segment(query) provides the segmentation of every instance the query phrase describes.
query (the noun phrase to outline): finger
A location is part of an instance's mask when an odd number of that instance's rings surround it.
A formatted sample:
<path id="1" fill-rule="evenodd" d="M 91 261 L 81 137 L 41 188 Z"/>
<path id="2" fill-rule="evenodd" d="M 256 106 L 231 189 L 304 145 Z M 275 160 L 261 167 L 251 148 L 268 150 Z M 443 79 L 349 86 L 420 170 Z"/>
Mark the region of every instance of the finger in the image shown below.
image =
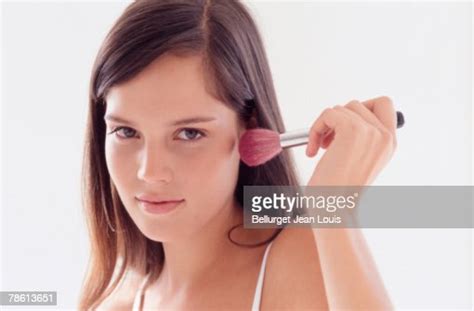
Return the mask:
<path id="1" fill-rule="evenodd" d="M 309 133 L 308 144 L 306 150 L 306 156 L 312 157 L 316 155 L 321 145 L 321 137 L 325 134 L 330 130 L 337 131 L 339 127 L 343 126 L 349 121 L 347 115 L 339 111 L 332 108 L 326 108 L 316 120 L 311 127 Z"/>
<path id="2" fill-rule="evenodd" d="M 340 105 L 336 105 L 334 108 L 341 111 L 343 113 L 349 118 L 352 122 L 357 123 L 363 126 L 365 126 L 367 127 L 372 125 L 366 121 L 363 117 L 353 111 L 348 109 L 345 107 Z"/>
<path id="3" fill-rule="evenodd" d="M 386 96 L 382 96 L 362 102 L 380 121 L 384 126 L 387 129 L 392 133 L 393 137 L 395 137 L 396 133 L 397 117 L 395 109 L 391 99 Z"/>
<path id="4" fill-rule="evenodd" d="M 331 130 L 322 138 L 321 147 L 321 148 L 326 149 L 330 144 L 334 138 L 335 136 L 335 132 L 332 130 Z"/>
<path id="5" fill-rule="evenodd" d="M 381 133 L 391 140 L 394 148 L 396 148 L 397 143 L 396 138 L 396 136 L 391 132 L 379 121 L 377 121 L 381 123 L 374 122 L 377 124 L 374 124 L 366 121 L 361 115 L 345 107 L 340 107 L 339 105 L 338 109 L 352 115 L 353 120 L 359 120 L 361 123 L 360 124 L 368 130 L 370 126 L 372 128 L 377 128 L 379 131 Z M 372 112 L 368 112 L 372 115 L 376 118 L 378 118 Z"/>
<path id="6" fill-rule="evenodd" d="M 329 146 L 330 142 L 334 139 L 335 134 L 336 134 L 334 130 L 331 129 L 322 134 L 321 139 L 321 146 L 324 150 L 325 149 Z M 345 109 L 341 109 L 341 108 L 345 108 L 344 107 L 340 105 L 336 105 L 332 108 L 335 109 L 340 109 L 340 110 L 340 112 L 345 114 L 348 118 L 352 118 L 353 116 L 349 115 Z"/>
<path id="7" fill-rule="evenodd" d="M 343 106 L 347 109 L 357 114 L 362 118 L 368 123 L 382 130 L 386 128 L 381 122 L 375 115 L 374 113 L 367 108 L 367 106 L 356 100 L 354 100 Z"/>

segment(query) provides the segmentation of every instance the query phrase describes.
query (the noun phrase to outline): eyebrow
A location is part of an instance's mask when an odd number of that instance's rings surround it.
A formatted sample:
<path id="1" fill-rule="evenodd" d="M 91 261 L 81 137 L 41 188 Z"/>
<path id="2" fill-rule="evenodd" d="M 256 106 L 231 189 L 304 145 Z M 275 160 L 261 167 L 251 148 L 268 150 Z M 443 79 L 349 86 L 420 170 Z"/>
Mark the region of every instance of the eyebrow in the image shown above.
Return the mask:
<path id="1" fill-rule="evenodd" d="M 197 117 L 193 117 L 177 120 L 170 123 L 168 124 L 171 126 L 177 126 L 196 123 L 201 123 L 214 121 L 217 119 L 213 117 L 201 116 L 195 116 Z M 118 116 L 117 116 L 109 114 L 104 116 L 104 120 L 108 120 L 126 124 L 133 125 L 133 122 L 129 121 Z"/>

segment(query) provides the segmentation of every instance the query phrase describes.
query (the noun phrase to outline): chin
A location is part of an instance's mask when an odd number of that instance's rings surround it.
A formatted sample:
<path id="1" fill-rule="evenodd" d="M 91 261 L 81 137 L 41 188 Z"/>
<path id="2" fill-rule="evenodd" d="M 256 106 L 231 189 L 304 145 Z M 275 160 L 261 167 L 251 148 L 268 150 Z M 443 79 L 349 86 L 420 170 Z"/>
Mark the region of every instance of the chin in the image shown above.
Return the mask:
<path id="1" fill-rule="evenodd" d="M 156 226 L 150 227 L 152 226 L 146 226 L 143 228 L 139 228 L 143 235 L 149 239 L 156 242 L 172 242 L 172 241 L 177 239 L 177 233 L 176 227 L 174 230 L 172 229 L 167 230 L 166 228 L 157 228 Z"/>
<path id="2" fill-rule="evenodd" d="M 190 234 L 191 234 L 189 222 L 184 223 L 175 219 L 170 220 L 166 219 L 160 219 L 152 218 L 145 216 L 141 215 L 140 218 L 136 224 L 139 229 L 144 236 L 151 240 L 158 242 L 171 242 L 184 239 L 189 239 Z"/>

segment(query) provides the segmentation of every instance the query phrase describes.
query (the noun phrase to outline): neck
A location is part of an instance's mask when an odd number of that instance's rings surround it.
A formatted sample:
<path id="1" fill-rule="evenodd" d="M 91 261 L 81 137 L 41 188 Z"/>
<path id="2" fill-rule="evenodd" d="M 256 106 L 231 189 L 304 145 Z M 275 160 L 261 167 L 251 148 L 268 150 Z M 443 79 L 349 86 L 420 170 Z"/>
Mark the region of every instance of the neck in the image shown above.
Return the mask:
<path id="1" fill-rule="evenodd" d="M 234 226 L 243 222 L 243 210 L 234 202 L 228 206 L 224 207 L 219 214 L 213 219 L 198 233 L 184 239 L 163 242 L 165 261 L 160 277 L 160 284 L 168 291 L 177 292 L 189 289 L 196 285 L 203 284 L 204 280 L 208 279 L 211 273 L 216 274 L 226 271 L 232 263 L 230 259 L 235 258 L 239 248 L 231 242 L 228 237 L 228 231 Z"/>

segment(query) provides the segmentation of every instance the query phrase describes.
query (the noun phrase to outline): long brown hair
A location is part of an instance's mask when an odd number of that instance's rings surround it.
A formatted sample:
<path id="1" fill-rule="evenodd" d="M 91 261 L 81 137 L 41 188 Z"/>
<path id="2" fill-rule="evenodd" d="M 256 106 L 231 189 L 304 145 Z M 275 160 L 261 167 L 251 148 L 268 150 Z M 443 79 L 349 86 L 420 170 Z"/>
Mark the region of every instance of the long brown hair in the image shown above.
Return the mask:
<path id="1" fill-rule="evenodd" d="M 164 260 L 162 244 L 145 237 L 126 212 L 108 173 L 105 160 L 105 123 L 103 119 L 106 105 L 105 98 L 110 88 L 133 78 L 153 61 L 165 53 L 172 53 L 176 55 L 201 55 L 205 70 L 207 81 L 218 98 L 236 112 L 243 123 L 283 132 L 285 129 L 278 105 L 269 66 L 259 31 L 248 9 L 238 0 L 143 0 L 130 4 L 116 22 L 106 37 L 98 53 L 91 74 L 88 114 L 83 165 L 83 202 L 89 230 L 91 245 L 91 255 L 80 298 L 79 307 L 83 311 L 95 307 L 113 291 L 128 269 L 151 274 L 150 280 L 157 279 Z M 243 185 L 297 185 L 298 181 L 291 155 L 285 151 L 265 164 L 257 167 L 248 167 L 241 161 L 235 195 L 236 201 L 243 207 Z"/>

